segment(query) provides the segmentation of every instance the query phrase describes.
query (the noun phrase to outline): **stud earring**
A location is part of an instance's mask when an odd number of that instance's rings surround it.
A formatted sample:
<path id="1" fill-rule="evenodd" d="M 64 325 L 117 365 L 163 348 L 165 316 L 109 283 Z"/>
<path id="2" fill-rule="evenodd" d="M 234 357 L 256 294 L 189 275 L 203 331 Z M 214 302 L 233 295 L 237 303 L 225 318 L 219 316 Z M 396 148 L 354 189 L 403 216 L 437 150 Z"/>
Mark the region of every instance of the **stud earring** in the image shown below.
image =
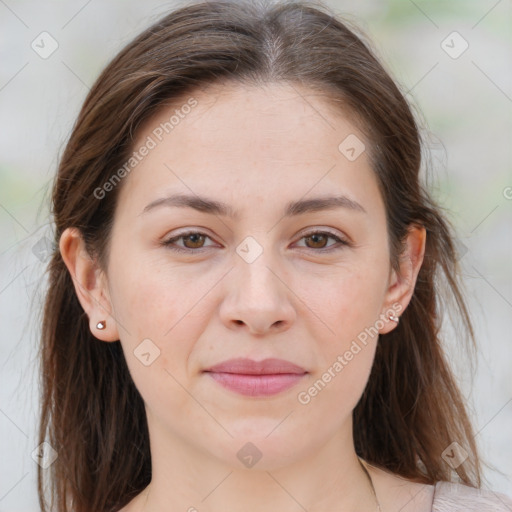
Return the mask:
<path id="1" fill-rule="evenodd" d="M 106 325 L 106 323 L 105 321 L 101 321 L 97 323 L 96 327 L 98 330 L 102 330 L 105 329 Z"/>
<path id="2" fill-rule="evenodd" d="M 398 325 L 399 321 L 399 317 L 396 316 L 392 314 L 390 315 L 389 316 L 389 320 L 396 322 Z"/>

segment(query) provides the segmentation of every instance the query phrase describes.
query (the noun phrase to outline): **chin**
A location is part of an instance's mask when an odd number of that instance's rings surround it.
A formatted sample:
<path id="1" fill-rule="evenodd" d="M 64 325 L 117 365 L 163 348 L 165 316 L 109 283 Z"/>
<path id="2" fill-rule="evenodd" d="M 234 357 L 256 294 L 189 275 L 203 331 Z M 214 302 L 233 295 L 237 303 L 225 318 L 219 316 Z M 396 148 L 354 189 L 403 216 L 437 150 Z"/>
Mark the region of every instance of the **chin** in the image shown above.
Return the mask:
<path id="1" fill-rule="evenodd" d="M 286 421 L 279 425 L 282 418 L 278 420 L 266 418 L 261 420 L 253 419 L 248 419 L 226 428 L 233 436 L 232 438 L 221 434 L 222 438 L 214 441 L 216 449 L 214 455 L 235 469 L 247 469 L 269 471 L 277 470 L 289 465 L 307 456 L 309 449 L 304 443 L 303 437 L 293 434 L 288 430 L 283 428 Z"/>

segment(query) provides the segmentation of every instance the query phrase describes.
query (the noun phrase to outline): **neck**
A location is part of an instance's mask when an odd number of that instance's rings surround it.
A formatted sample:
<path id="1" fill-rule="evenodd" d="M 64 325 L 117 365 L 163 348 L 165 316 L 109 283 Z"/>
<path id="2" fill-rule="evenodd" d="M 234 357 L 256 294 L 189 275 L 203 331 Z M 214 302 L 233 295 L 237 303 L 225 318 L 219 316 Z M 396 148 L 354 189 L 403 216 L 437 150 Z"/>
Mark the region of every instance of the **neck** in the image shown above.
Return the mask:
<path id="1" fill-rule="evenodd" d="M 273 459 L 270 444 L 260 460 L 251 468 L 241 468 L 236 458 L 232 464 L 204 452 L 199 452 L 183 439 L 174 438 L 154 423 L 150 427 L 150 435 L 152 462 L 152 482 L 138 498 L 136 512 L 166 512 L 170 509 L 192 512 L 224 512 L 228 503 L 234 504 L 233 509 L 253 512 L 272 508 L 284 512 L 295 512 L 302 509 L 311 512 L 330 510 L 354 511 L 359 510 L 377 511 L 377 503 L 371 480 L 356 455 L 352 439 L 352 426 L 351 421 L 325 445 L 312 448 L 304 457 L 298 458 L 292 452 L 284 463 L 282 455 Z M 233 453 L 246 443 L 241 440 L 233 440 Z"/>

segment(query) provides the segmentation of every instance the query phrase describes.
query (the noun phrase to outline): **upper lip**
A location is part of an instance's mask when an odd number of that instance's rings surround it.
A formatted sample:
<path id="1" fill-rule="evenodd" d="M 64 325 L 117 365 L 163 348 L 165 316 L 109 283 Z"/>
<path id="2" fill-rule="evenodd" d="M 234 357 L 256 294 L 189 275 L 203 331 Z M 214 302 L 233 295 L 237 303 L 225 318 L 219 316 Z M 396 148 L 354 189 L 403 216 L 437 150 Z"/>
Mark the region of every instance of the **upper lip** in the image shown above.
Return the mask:
<path id="1" fill-rule="evenodd" d="M 217 364 L 205 370 L 207 372 L 259 375 L 290 374 L 302 374 L 307 373 L 305 369 L 286 360 L 273 358 L 265 359 L 261 361 L 257 361 L 245 358 L 235 358 Z"/>

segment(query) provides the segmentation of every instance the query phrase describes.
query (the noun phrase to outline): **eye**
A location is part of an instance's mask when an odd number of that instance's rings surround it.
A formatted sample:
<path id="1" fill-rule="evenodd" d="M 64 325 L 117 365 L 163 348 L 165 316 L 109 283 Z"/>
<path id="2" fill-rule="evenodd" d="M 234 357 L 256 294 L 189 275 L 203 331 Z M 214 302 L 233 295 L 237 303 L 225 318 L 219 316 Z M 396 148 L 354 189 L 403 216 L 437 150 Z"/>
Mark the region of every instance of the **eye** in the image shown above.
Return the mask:
<path id="1" fill-rule="evenodd" d="M 200 252 L 208 247 L 204 245 L 205 239 L 212 239 L 204 233 L 196 231 L 188 231 L 161 243 L 163 245 L 176 252 Z M 308 243 L 312 243 L 314 247 L 306 246 L 306 248 L 317 250 L 316 252 L 331 252 L 329 251 L 340 249 L 344 246 L 350 246 L 349 242 L 335 234 L 328 231 L 313 231 L 302 236 L 300 240 L 304 240 Z M 329 238 L 337 242 L 333 244 L 326 249 L 326 244 Z M 177 246 L 175 242 L 183 240 L 184 246 Z M 339 247 L 333 247 L 337 243 Z"/>
<path id="2" fill-rule="evenodd" d="M 188 231 L 190 232 L 183 233 L 177 236 L 162 242 L 162 244 L 172 250 L 179 252 L 201 252 L 197 249 L 203 249 L 207 247 L 203 246 L 204 240 L 210 237 L 204 233 L 196 231 Z M 183 239 L 185 246 L 183 247 L 173 244 L 177 241 Z"/>
<path id="3" fill-rule="evenodd" d="M 305 240 L 313 243 L 313 247 L 307 246 L 305 247 L 312 249 L 319 249 L 321 250 L 316 252 L 331 252 L 329 251 L 340 249 L 344 246 L 349 246 L 350 244 L 348 241 L 342 238 L 335 234 L 328 231 L 313 231 L 302 236 L 300 240 Z M 330 237 L 332 239 L 339 244 L 338 247 L 332 247 L 337 244 L 333 244 L 327 249 L 325 249 L 327 241 Z"/>

